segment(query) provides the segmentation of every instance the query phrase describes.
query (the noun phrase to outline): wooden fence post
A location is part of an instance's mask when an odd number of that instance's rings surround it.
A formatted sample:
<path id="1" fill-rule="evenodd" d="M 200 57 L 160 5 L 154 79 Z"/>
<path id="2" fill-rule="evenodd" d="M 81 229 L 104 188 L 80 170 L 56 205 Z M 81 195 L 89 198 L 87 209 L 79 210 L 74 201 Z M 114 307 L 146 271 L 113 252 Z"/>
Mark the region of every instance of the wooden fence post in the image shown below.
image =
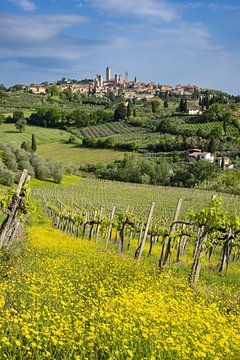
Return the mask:
<path id="1" fill-rule="evenodd" d="M 96 232 L 96 236 L 95 240 L 97 244 L 98 242 L 98 240 L 100 228 L 102 219 L 103 209 L 102 207 L 101 207 L 99 216 L 98 221 Z"/>
<path id="2" fill-rule="evenodd" d="M 148 232 L 152 218 L 155 205 L 155 202 L 153 202 L 150 208 L 147 224 L 146 225 L 144 234 L 143 239 L 141 243 L 141 245 L 138 256 L 138 261 L 140 260 L 144 247 L 148 234 Z"/>
<path id="3" fill-rule="evenodd" d="M 109 226 L 108 231 L 106 242 L 105 248 L 104 250 L 106 251 L 110 240 L 112 228 L 112 223 L 114 216 L 116 208 L 116 206 L 113 206 L 112 213 L 111 212 L 110 222 Z"/>
<path id="4" fill-rule="evenodd" d="M 0 248 L 12 241 L 17 232 L 19 225 L 18 212 L 23 198 L 24 198 L 25 194 L 21 195 L 22 188 L 25 184 L 30 178 L 30 176 L 28 176 L 28 172 L 25 168 L 23 171 L 17 188 L 16 193 L 13 194 L 11 202 L 11 209 L 8 214 L 6 218 L 2 224 L 0 228 Z"/>

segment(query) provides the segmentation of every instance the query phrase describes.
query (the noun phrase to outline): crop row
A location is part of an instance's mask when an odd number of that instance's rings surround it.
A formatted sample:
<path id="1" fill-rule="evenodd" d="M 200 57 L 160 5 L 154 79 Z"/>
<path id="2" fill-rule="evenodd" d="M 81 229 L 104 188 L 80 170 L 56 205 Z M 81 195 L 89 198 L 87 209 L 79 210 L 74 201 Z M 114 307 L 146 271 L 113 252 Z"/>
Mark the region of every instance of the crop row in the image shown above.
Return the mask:
<path id="1" fill-rule="evenodd" d="M 140 130 L 137 128 L 135 128 L 123 122 L 109 122 L 111 123 L 102 124 L 94 126 L 90 126 L 79 129 L 83 137 L 92 137 L 96 138 L 105 137 L 111 136 L 119 134 L 132 133 L 138 132 Z"/>
<path id="2" fill-rule="evenodd" d="M 133 184 L 93 179 L 82 179 L 78 184 L 74 184 L 48 188 L 44 187 L 34 190 L 35 196 L 39 198 L 45 198 L 47 202 L 54 202 L 58 200 L 71 207 L 93 208 L 98 209 L 101 207 L 110 212 L 114 204 L 121 211 L 129 210 L 141 219 L 145 220 L 148 214 L 150 204 L 155 201 L 156 205 L 153 218 L 153 220 L 163 223 L 168 223 L 172 220 L 178 199 L 182 197 L 183 201 L 180 216 L 181 219 L 190 209 L 196 210 L 203 206 L 206 202 L 210 200 L 213 193 L 211 192 L 192 189 L 180 188 L 176 188 L 137 184 Z M 222 195 L 223 202 L 226 209 L 230 208 L 232 209 L 240 207 L 240 197 L 231 195 Z"/>
<path id="3" fill-rule="evenodd" d="M 208 132 L 217 127 L 222 128 L 222 122 L 218 121 L 214 122 L 203 123 L 189 124 L 185 124 L 181 126 L 181 127 L 185 129 L 196 130 L 201 129 Z M 227 133 L 230 134 L 235 134 L 237 133 L 237 129 L 232 125 L 231 124 L 227 125 Z"/>

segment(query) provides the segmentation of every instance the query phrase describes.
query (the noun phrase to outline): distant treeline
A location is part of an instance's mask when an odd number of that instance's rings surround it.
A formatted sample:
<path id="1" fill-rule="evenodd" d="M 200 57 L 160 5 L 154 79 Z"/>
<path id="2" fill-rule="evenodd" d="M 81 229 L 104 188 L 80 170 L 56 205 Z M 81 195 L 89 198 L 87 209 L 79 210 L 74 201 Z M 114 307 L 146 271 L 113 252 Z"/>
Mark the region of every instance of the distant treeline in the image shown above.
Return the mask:
<path id="1" fill-rule="evenodd" d="M 77 109 L 70 112 L 54 108 L 47 109 L 41 108 L 35 112 L 30 115 L 27 119 L 27 123 L 30 125 L 34 125 L 49 128 L 56 128 L 65 129 L 71 127 L 84 127 L 113 121 L 114 114 L 112 111 L 108 111 L 100 109 L 92 112 L 88 112 Z M 6 117 L 5 121 L 11 123 L 16 123 L 14 113 L 13 116 Z"/>
<path id="2" fill-rule="evenodd" d="M 191 163 L 170 161 L 163 157 L 159 158 L 158 160 L 150 159 L 145 159 L 135 154 L 130 155 L 126 155 L 123 160 L 119 160 L 107 165 L 98 165 L 85 170 L 93 171 L 99 178 L 137 183 L 168 186 L 193 187 L 205 181 L 215 178 L 222 170 L 214 164 L 207 161 L 196 161 Z"/>

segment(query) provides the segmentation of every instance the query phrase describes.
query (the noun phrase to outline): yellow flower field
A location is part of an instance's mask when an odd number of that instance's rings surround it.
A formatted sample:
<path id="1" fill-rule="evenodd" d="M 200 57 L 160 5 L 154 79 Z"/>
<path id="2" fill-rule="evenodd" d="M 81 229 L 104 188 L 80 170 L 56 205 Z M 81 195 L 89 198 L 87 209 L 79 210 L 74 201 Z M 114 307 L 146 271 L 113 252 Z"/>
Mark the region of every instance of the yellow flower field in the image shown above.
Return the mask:
<path id="1" fill-rule="evenodd" d="M 206 295 L 202 292 L 197 293 L 190 289 L 183 279 L 164 274 L 158 274 L 155 269 L 146 263 L 138 264 L 128 256 L 104 252 L 93 242 L 71 238 L 48 226 L 29 228 L 29 240 L 25 254 L 5 270 L 0 282 L 0 359 L 76 359 L 180 359 L 240 359 L 239 305 L 235 304 L 230 310 L 210 294 Z"/>

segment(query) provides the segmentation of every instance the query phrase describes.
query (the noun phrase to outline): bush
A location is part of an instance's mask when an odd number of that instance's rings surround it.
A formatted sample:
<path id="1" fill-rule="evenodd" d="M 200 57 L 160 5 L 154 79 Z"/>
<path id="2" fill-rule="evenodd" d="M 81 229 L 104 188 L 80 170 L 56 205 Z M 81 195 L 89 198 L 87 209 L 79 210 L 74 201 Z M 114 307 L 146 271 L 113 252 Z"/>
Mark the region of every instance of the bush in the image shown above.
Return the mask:
<path id="1" fill-rule="evenodd" d="M 0 170 L 0 182 L 4 185 L 8 186 L 12 186 L 14 183 L 15 176 L 14 172 L 10 170 L 5 167 L 1 167 Z"/>
<path id="2" fill-rule="evenodd" d="M 51 176 L 56 183 L 60 184 L 63 179 L 64 175 L 64 168 L 61 164 L 53 163 L 55 164 L 51 164 L 50 168 Z"/>

